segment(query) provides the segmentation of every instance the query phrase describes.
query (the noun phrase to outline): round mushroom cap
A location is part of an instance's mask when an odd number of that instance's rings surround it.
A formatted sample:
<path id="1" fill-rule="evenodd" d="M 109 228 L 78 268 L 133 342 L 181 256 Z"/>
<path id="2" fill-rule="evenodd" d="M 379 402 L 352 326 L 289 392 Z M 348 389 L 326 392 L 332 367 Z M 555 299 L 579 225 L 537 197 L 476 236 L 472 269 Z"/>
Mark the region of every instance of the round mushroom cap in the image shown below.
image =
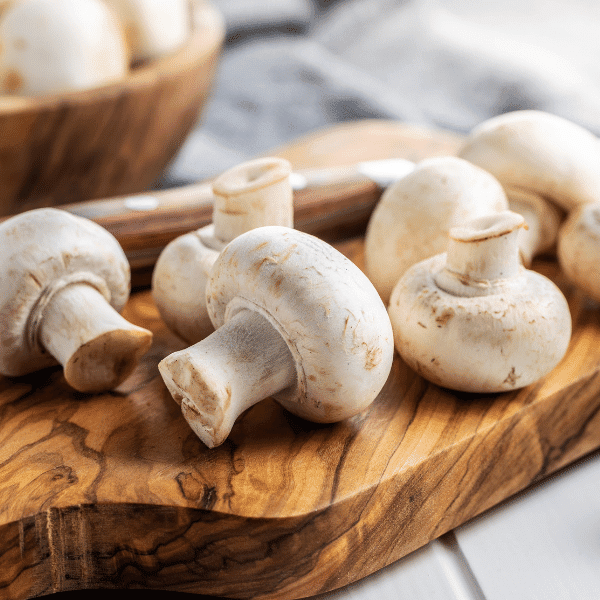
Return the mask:
<path id="1" fill-rule="evenodd" d="M 2 342 L 0 353 L 0 373 L 12 376 L 22 375 L 56 363 L 55 359 L 42 348 L 37 338 L 37 329 L 43 315 L 43 309 L 55 292 L 70 284 L 85 283 L 97 289 L 119 313 L 128 299 L 130 288 L 130 270 L 128 261 L 117 240 L 105 229 L 91 221 L 54 208 L 44 208 L 25 212 L 0 223 L 0 338 Z"/>
<path id="2" fill-rule="evenodd" d="M 521 388 L 538 380 L 553 369 L 566 354 L 572 329 L 571 317 L 566 299 L 554 283 L 537 272 L 521 269 L 518 277 L 500 280 L 495 293 L 472 296 L 459 296 L 441 289 L 436 280 L 446 265 L 447 254 L 442 253 L 412 266 L 397 283 L 391 295 L 389 312 L 394 331 L 396 349 L 406 363 L 426 379 L 438 385 L 460 391 L 485 393 L 506 391 Z"/>
<path id="3" fill-rule="evenodd" d="M 287 344 L 296 364 L 297 384 L 277 394 L 275 399 L 293 413 L 316 422 L 335 422 L 357 414 L 373 401 L 387 380 L 393 359 L 393 334 L 387 311 L 372 284 L 357 266 L 327 243 L 308 234 L 284 227 L 270 226 L 255 229 L 236 238 L 225 247 L 215 264 L 207 286 L 207 304 L 210 317 L 215 327 L 220 327 L 242 309 L 254 310 L 264 316 L 279 332 Z"/>
<path id="4" fill-rule="evenodd" d="M 415 263 L 445 251 L 449 229 L 469 219 L 508 209 L 508 203 L 504 189 L 494 177 L 482 169 L 460 158 L 448 156 L 428 159 L 417 164 L 415 170 L 393 184 L 384 192 L 369 221 L 365 238 L 365 271 L 386 304 L 394 286 L 406 270 Z"/>
<path id="5" fill-rule="evenodd" d="M 597 137 L 584 128 L 566 119 L 546 112 L 534 110 L 523 110 L 502 114 L 483 122 L 473 130 L 458 155 L 493 174 L 504 187 L 529 190 L 551 200 L 568 211 L 581 204 L 600 201 L 600 145 Z"/>
<path id="6" fill-rule="evenodd" d="M 0 18 L 0 38 L 2 42 L 2 52 L 0 56 L 0 89 L 5 93 L 14 93 L 24 95 L 39 95 L 94 87 L 118 80 L 127 74 L 129 58 L 122 29 L 112 11 L 100 0 L 23 0 L 9 4 Z"/>
<path id="7" fill-rule="evenodd" d="M 196 343 L 211 332 L 213 328 L 206 309 L 204 290 L 212 267 L 219 254 L 218 244 L 214 237 L 214 225 L 210 224 L 203 228 L 180 236 L 170 242 L 161 253 L 152 272 L 152 295 L 161 317 L 170 329 L 189 343 Z M 209 247 L 204 240 L 211 240 L 214 247 Z"/>

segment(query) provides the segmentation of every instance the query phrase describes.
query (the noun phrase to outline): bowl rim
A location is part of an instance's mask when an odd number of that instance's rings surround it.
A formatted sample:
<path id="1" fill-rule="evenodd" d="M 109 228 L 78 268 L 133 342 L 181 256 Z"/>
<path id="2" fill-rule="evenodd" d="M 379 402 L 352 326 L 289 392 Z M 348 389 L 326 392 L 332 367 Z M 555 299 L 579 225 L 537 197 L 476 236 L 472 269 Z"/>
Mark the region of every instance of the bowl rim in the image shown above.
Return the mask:
<path id="1" fill-rule="evenodd" d="M 166 78 L 180 75 L 200 64 L 221 47 L 225 37 L 225 24 L 221 13 L 207 0 L 189 0 L 192 17 L 192 32 L 186 43 L 172 53 L 142 64 L 132 69 L 124 78 L 108 84 L 86 89 L 38 96 L 0 95 L 0 115 L 17 114 L 55 108 L 66 105 L 84 105 L 119 97 L 124 93 L 150 86 Z"/>

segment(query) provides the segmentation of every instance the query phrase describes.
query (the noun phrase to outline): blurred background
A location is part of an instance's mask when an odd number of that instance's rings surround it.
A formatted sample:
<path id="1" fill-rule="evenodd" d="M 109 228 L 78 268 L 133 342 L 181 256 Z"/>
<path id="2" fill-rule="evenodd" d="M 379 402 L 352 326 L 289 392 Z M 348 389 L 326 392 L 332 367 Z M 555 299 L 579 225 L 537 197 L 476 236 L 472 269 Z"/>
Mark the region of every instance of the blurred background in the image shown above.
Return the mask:
<path id="1" fill-rule="evenodd" d="M 211 0 L 225 18 L 227 29 L 226 42 L 212 96 L 199 124 L 186 141 L 163 179 L 168 186 L 210 177 L 237 163 L 314 130 L 344 121 L 368 118 L 392 119 L 464 133 L 491 116 L 511 110 L 536 108 L 564 116 L 600 134 L 600 35 L 600 3 L 595 0 L 505 0 L 498 2 L 471 0 Z"/>

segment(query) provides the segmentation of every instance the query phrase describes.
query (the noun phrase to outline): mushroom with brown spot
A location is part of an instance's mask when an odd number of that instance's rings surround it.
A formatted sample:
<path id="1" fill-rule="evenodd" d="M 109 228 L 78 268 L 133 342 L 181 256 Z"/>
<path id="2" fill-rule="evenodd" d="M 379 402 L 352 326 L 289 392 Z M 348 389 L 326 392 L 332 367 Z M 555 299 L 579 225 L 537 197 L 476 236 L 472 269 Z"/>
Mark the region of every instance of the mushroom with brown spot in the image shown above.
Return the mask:
<path id="1" fill-rule="evenodd" d="M 522 266 L 519 255 L 518 234 L 524 223 L 523 216 L 508 211 L 480 217 L 450 231 L 447 251 L 412 266 L 399 281 L 392 292 L 389 309 L 397 350 L 406 363 L 433 383 L 456 390 L 481 393 L 507 391 L 531 384 L 550 372 L 565 355 L 572 331 L 571 317 L 566 299 L 554 283 L 545 277 Z"/>
<path id="2" fill-rule="evenodd" d="M 3 222 L 0 226 L 0 352 L 0 373 L 9 376 L 20 376 L 57 363 L 62 364 L 66 381 L 75 389 L 84 392 L 97 392 L 112 389 L 128 376 L 151 344 L 152 333 L 125 320 L 119 313 L 128 299 L 130 286 L 130 269 L 124 253 L 117 241 L 109 232 L 93 222 L 58 209 L 46 208 L 22 213 Z"/>
<path id="3" fill-rule="evenodd" d="M 328 244 L 312 236 L 288 228 L 271 226 L 258 228 L 239 236 L 227 245 L 215 263 L 206 290 L 208 311 L 217 331 L 195 345 L 166 357 L 159 365 L 159 370 L 172 396 L 181 403 L 183 415 L 201 440 L 209 447 L 218 446 L 226 439 L 239 415 L 260 400 L 272 396 L 292 413 L 315 422 L 336 422 L 357 414 L 373 402 L 387 379 L 393 359 L 393 335 L 386 309 L 372 284 L 357 266 Z"/>
<path id="4" fill-rule="evenodd" d="M 0 91 L 5 94 L 38 95 L 71 91 L 91 88 L 121 80 L 128 72 L 129 56 L 121 26 L 113 12 L 100 0 L 22 0 L 7 5 L 0 16 L 0 38 L 2 42 L 2 51 L 0 55 Z"/>
<path id="5" fill-rule="evenodd" d="M 242 163 L 222 173 L 213 183 L 213 223 L 196 231 L 180 236 L 168 244 L 162 252 L 155 266 L 152 277 L 152 295 L 162 318 L 169 328 L 190 343 L 195 343 L 210 333 L 213 328 L 206 306 L 205 287 L 213 264 L 226 244 L 239 235 L 256 227 L 271 225 L 291 227 L 293 222 L 293 194 L 290 182 L 291 164 L 283 158 L 267 157 Z"/>

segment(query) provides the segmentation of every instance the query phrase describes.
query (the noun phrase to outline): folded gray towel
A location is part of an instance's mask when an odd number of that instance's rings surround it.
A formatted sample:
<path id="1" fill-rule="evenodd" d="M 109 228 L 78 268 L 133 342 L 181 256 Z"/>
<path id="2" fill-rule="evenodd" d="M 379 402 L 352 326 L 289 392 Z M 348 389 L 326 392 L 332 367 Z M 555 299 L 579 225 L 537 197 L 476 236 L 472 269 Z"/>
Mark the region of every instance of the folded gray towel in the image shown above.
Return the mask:
<path id="1" fill-rule="evenodd" d="M 501 3 L 482 3 L 471 0 L 365 0 L 212 0 L 224 15 L 227 25 L 227 41 L 211 99 L 196 129 L 190 135 L 165 176 L 164 185 L 208 178 L 235 164 L 317 128 L 363 118 L 384 118 L 466 132 L 480 122 L 501 112 L 533 107 L 558 114 L 600 133 L 600 71 L 594 60 L 600 45 L 595 29 L 600 19 L 600 4 L 592 0 L 554 0 L 551 11 L 543 0 L 506 0 Z"/>

